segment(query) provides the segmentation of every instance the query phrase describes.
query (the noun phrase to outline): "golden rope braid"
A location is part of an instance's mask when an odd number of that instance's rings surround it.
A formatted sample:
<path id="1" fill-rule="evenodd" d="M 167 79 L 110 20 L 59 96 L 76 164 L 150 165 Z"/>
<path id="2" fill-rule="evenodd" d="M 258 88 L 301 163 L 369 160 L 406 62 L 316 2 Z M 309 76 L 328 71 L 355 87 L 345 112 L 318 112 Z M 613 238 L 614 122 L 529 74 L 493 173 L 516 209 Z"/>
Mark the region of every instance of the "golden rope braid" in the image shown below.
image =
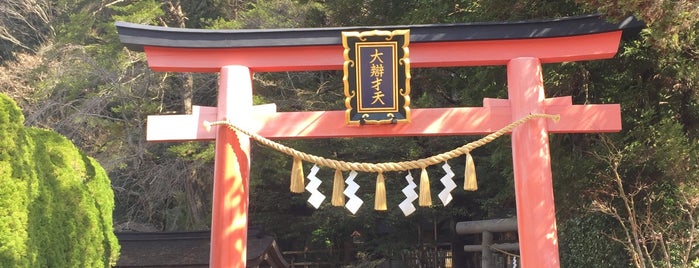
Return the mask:
<path id="1" fill-rule="evenodd" d="M 418 168 L 423 169 L 428 166 L 434 165 L 468 153 L 472 150 L 488 143 L 510 131 L 529 120 L 536 118 L 545 118 L 552 119 L 555 123 L 560 119 L 560 115 L 540 114 L 537 113 L 528 115 L 518 120 L 513 122 L 497 131 L 492 133 L 477 140 L 466 144 L 453 150 L 429 157 L 411 161 L 393 162 L 374 163 L 358 162 L 349 162 L 324 158 L 299 151 L 273 141 L 254 133 L 241 128 L 227 121 L 203 122 L 207 127 L 221 125 L 225 125 L 234 130 L 242 133 L 250 137 L 260 143 L 266 146 L 293 157 L 308 162 L 342 171 L 356 171 L 381 173 L 391 171 L 404 171 Z"/>
<path id="2" fill-rule="evenodd" d="M 234 130 L 247 135 L 261 144 L 293 157 L 290 185 L 290 191 L 294 193 L 304 193 L 305 187 L 302 161 L 310 162 L 316 165 L 335 169 L 332 198 L 332 206 L 345 206 L 344 184 L 342 171 L 349 171 L 374 172 L 378 173 L 376 184 L 375 205 L 375 210 L 387 210 L 386 199 L 384 172 L 391 171 L 403 171 L 420 168 L 419 206 L 428 207 L 432 205 L 429 179 L 426 167 L 440 163 L 466 154 L 464 177 L 464 190 L 473 191 L 478 189 L 473 159 L 470 154 L 472 150 L 490 142 L 529 120 L 535 118 L 549 118 L 556 122 L 560 119 L 558 115 L 540 114 L 531 114 L 506 126 L 499 130 L 480 139 L 449 151 L 429 157 L 412 161 L 373 163 L 348 162 L 329 159 L 309 154 L 293 149 L 241 128 L 227 121 L 204 122 L 205 126 L 225 125 Z"/>

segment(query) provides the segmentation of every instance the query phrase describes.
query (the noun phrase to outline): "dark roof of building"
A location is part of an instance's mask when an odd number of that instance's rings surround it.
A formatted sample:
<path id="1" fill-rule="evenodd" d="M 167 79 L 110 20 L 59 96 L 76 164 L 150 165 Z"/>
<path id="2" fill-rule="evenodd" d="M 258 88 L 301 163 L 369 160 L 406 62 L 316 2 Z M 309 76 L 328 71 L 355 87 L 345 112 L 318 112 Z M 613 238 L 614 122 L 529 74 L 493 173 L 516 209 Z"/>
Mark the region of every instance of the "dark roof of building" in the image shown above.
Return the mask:
<path id="1" fill-rule="evenodd" d="M 116 234 L 121 246 L 121 253 L 116 267 L 209 267 L 210 245 L 210 231 L 199 231 L 197 232 L 161 232 L 141 233 L 125 232 Z M 247 247 L 247 267 L 290 267 L 284 259 L 273 237 L 249 232 Z"/>
<path id="2" fill-rule="evenodd" d="M 637 34 L 644 26 L 642 22 L 631 16 L 616 23 L 611 23 L 596 15 L 586 16 L 568 17 L 556 19 L 490 23 L 435 24 L 425 25 L 368 26 L 320 28 L 265 29 L 221 30 L 175 28 L 153 26 L 123 22 L 115 22 L 122 43 L 132 50 L 143 51 L 144 46 L 178 47 L 183 48 L 230 48 L 253 47 L 303 46 L 336 45 L 342 45 L 341 32 L 348 31 L 410 29 L 410 43 L 434 42 L 519 39 L 546 38 L 581 35 L 608 32 L 622 30 L 627 37 Z"/>

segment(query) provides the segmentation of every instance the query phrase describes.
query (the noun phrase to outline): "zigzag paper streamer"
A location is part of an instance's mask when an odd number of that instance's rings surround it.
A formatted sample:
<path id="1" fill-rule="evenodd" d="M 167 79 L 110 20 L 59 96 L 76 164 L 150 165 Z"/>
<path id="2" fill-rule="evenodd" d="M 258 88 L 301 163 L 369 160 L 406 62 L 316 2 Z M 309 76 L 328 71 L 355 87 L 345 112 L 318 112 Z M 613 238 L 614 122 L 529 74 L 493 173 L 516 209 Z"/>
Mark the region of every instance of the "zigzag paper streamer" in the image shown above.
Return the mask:
<path id="1" fill-rule="evenodd" d="M 355 195 L 360 187 L 357 183 L 354 182 L 355 177 L 359 174 L 355 171 L 351 171 L 349 175 L 345 181 L 347 183 L 347 187 L 343 193 L 349 198 L 345 206 L 352 214 L 356 214 L 357 210 L 362 206 L 363 202 L 359 197 Z"/>
<path id="2" fill-rule="evenodd" d="M 445 207 L 452 199 L 451 191 L 457 187 L 457 186 L 453 179 L 452 179 L 455 175 L 451 169 L 451 168 L 446 161 L 442 167 L 446 173 L 440 180 L 445 187 L 438 195 L 442 202 Z"/>
<path id="3" fill-rule="evenodd" d="M 407 180 L 408 184 L 402 191 L 406 197 L 404 201 L 399 204 L 400 209 L 402 210 L 405 216 L 412 214 L 416 209 L 413 203 L 417 198 L 418 200 L 418 195 L 415 189 L 418 186 L 414 183 L 414 179 L 409 171 L 405 178 Z"/>
<path id="4" fill-rule="evenodd" d="M 322 203 L 326 197 L 326 196 L 319 192 L 318 188 L 322 181 L 316 177 L 317 172 L 319 171 L 319 167 L 316 165 L 314 165 L 311 170 L 308 176 L 309 182 L 305 188 L 311 195 L 307 201 L 317 209 Z"/>

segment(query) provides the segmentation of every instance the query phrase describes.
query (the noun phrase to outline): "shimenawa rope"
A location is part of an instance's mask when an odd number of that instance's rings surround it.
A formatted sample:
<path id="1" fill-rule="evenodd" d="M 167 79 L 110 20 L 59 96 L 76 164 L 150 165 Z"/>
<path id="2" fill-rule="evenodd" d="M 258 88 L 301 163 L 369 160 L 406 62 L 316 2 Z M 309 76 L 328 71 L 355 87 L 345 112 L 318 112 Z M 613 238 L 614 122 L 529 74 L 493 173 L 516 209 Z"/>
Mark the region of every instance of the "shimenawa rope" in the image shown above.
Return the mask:
<path id="1" fill-rule="evenodd" d="M 534 118 L 545 118 L 552 119 L 555 123 L 560 119 L 559 115 L 533 113 L 526 116 L 505 126 L 499 130 L 467 144 L 449 151 L 429 157 L 416 160 L 397 162 L 369 163 L 363 162 L 349 162 L 330 159 L 302 152 L 278 143 L 252 132 L 248 131 L 237 126 L 228 121 L 203 122 L 207 127 L 225 125 L 234 130 L 242 133 L 250 137 L 260 143 L 266 146 L 293 157 L 308 162 L 342 171 L 354 171 L 378 173 L 393 171 L 404 171 L 414 169 L 420 169 L 452 159 L 468 153 L 474 149 L 484 145 L 505 134 L 511 131 L 518 126 Z"/>

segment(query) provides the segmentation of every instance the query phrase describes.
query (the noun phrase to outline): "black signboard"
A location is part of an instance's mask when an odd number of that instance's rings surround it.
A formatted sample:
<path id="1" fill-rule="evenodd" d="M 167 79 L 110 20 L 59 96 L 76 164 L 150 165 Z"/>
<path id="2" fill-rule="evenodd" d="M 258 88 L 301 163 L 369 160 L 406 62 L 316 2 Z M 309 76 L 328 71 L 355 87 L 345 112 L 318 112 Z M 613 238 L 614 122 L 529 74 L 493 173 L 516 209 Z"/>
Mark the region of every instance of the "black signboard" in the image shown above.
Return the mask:
<path id="1" fill-rule="evenodd" d="M 344 74 L 343 78 L 344 86 L 346 113 L 346 120 L 348 124 L 386 124 L 404 122 L 409 122 L 410 108 L 410 67 L 408 46 L 409 42 L 409 30 L 401 30 L 387 31 L 375 30 L 362 32 L 342 32 L 344 51 Z"/>

